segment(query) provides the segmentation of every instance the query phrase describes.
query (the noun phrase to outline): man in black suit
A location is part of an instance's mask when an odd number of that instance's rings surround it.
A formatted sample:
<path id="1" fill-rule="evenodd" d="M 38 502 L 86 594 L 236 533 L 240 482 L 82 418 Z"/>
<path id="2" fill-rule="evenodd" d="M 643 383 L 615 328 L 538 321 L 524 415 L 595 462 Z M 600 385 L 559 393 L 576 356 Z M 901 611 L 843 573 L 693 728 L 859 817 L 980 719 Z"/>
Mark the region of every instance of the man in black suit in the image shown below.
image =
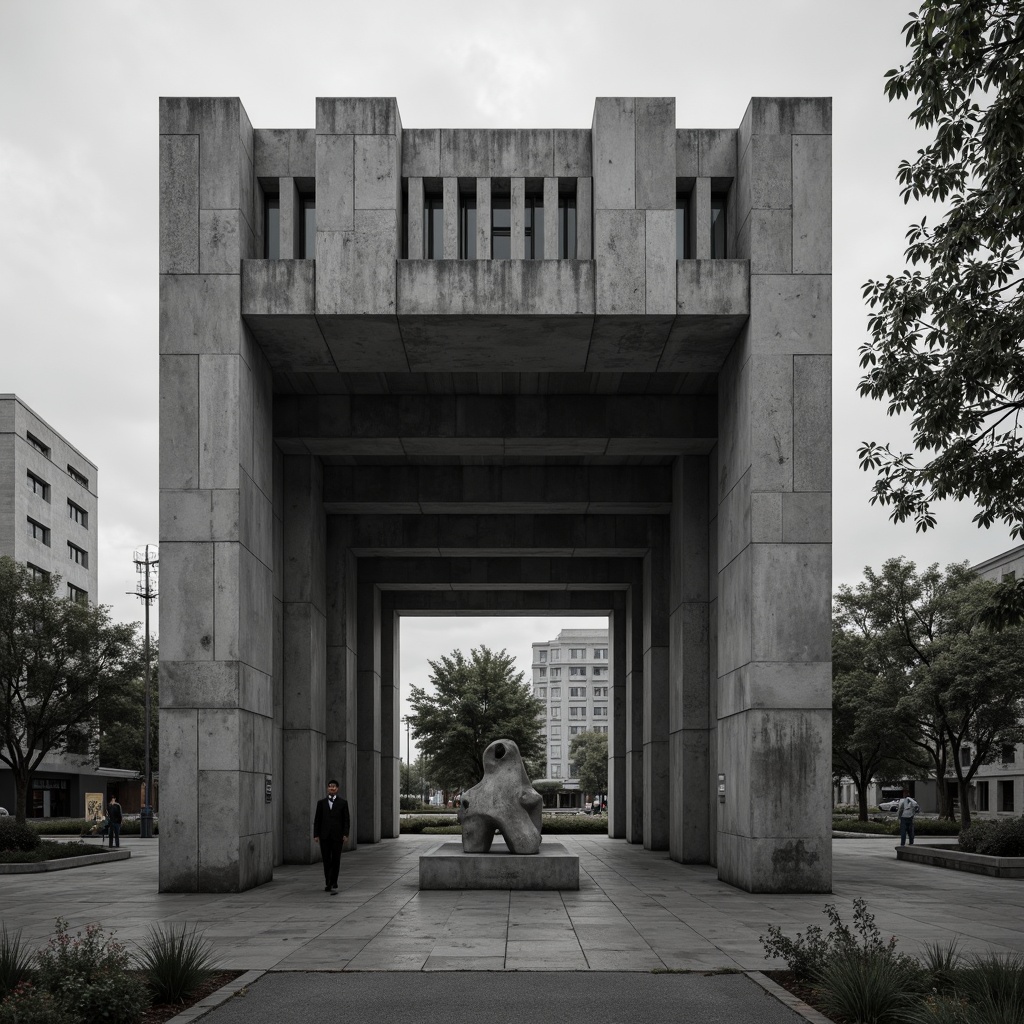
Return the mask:
<path id="1" fill-rule="evenodd" d="M 316 807 L 313 829 L 314 841 L 320 845 L 325 877 L 325 891 L 333 895 L 337 893 L 341 854 L 344 843 L 348 840 L 350 825 L 350 817 L 347 802 L 339 795 L 339 786 L 337 780 L 331 779 L 327 786 L 327 796 L 319 800 Z"/>

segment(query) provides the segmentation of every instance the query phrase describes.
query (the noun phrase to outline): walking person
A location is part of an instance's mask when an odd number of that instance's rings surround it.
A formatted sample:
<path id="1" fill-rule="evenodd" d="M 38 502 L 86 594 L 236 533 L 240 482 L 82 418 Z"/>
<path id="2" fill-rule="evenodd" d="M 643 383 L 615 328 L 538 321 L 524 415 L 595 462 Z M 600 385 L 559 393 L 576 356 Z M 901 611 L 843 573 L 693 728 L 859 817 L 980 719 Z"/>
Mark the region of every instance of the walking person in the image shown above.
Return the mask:
<path id="1" fill-rule="evenodd" d="M 315 812 L 313 830 L 314 841 L 319 844 L 321 850 L 325 880 L 325 892 L 335 895 L 338 891 L 338 881 L 341 854 L 344 843 L 348 840 L 350 825 L 350 816 L 347 801 L 339 795 L 339 783 L 332 778 L 327 785 L 327 796 L 318 801 Z"/>
<path id="2" fill-rule="evenodd" d="M 920 805 L 910 794 L 909 787 L 904 787 L 902 797 L 897 807 L 897 813 L 900 829 L 900 845 L 905 846 L 909 835 L 909 845 L 914 845 L 914 816 L 920 812 Z"/>
<path id="3" fill-rule="evenodd" d="M 116 797 L 115 795 L 109 799 L 107 812 L 109 841 L 109 847 L 120 847 L 120 832 L 123 819 L 123 810 Z"/>

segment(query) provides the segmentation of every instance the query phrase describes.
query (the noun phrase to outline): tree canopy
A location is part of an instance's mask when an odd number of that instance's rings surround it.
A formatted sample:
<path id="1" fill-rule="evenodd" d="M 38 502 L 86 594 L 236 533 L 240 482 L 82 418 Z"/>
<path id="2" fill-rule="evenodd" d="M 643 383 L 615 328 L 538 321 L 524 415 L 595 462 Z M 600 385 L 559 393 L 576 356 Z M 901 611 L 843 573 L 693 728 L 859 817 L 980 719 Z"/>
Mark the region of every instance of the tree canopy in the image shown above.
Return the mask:
<path id="1" fill-rule="evenodd" d="M 977 577 L 964 563 L 951 565 L 941 572 L 937 564 L 919 572 L 913 562 L 898 558 L 885 561 L 880 572 L 865 568 L 865 579 L 855 587 L 841 586 L 836 596 L 834 642 L 837 718 L 832 759 L 842 765 L 850 750 L 879 748 L 876 776 L 884 777 L 903 762 L 909 775 L 913 767 L 936 778 L 941 802 L 945 797 L 945 781 L 950 768 L 957 779 L 962 824 L 970 825 L 969 786 L 979 767 L 994 760 L 1003 743 L 1019 742 L 1024 711 L 1024 629 L 1015 626 L 993 635 L 979 625 L 979 612 L 989 604 L 995 584 Z"/>
<path id="2" fill-rule="evenodd" d="M 587 732 L 574 737 L 570 744 L 570 760 L 576 764 L 576 773 L 580 787 L 585 793 L 594 796 L 608 793 L 608 736 L 603 733 Z"/>
<path id="3" fill-rule="evenodd" d="M 138 624 L 111 623 L 108 608 L 77 602 L 60 596 L 61 578 L 55 574 L 36 579 L 26 566 L 3 556 L 0 560 L 0 760 L 13 770 L 16 786 L 16 817 L 24 822 L 30 777 L 48 754 L 72 748 L 76 753 L 86 753 L 96 744 L 98 718 L 115 706 L 118 698 L 141 671 L 141 654 L 137 636 Z"/>
<path id="4" fill-rule="evenodd" d="M 145 676 L 141 674 L 123 685 L 117 684 L 109 695 L 100 718 L 99 764 L 105 767 L 132 770 L 145 780 Z M 159 694 L 158 669 L 154 659 L 151 670 L 150 758 L 152 771 L 156 773 L 159 769 Z"/>
<path id="5" fill-rule="evenodd" d="M 516 672 L 514 658 L 505 651 L 493 652 L 484 645 L 471 650 L 468 660 L 459 649 L 430 663 L 433 694 L 414 686 L 410 692 L 412 733 L 429 765 L 430 778 L 446 791 L 463 789 L 478 782 L 482 774 L 482 759 L 485 748 L 495 739 L 508 738 L 516 742 L 531 778 L 543 773 L 545 748 L 542 734 L 543 704 L 533 698 L 521 672 Z"/>
<path id="6" fill-rule="evenodd" d="M 892 506 L 891 518 L 927 530 L 935 524 L 933 501 L 944 498 L 971 499 L 979 506 L 975 521 L 985 528 L 1001 520 L 1016 538 L 1024 535 L 1024 283 L 1020 270 L 1024 232 L 1024 0 L 925 0 L 904 29 L 911 59 L 886 75 L 885 92 L 890 100 L 913 99 L 912 122 L 931 136 L 913 158 L 901 162 L 897 175 L 904 201 L 935 202 L 944 211 L 934 225 L 924 216 L 907 231 L 906 271 L 864 284 L 871 338 L 860 349 L 861 394 L 888 403 L 889 415 L 909 414 L 915 452 L 894 452 L 887 443 L 865 442 L 859 452 L 862 468 L 877 474 L 871 502 Z M 1024 610 L 1024 591 L 1020 583 L 1002 589 L 1010 620 Z"/>

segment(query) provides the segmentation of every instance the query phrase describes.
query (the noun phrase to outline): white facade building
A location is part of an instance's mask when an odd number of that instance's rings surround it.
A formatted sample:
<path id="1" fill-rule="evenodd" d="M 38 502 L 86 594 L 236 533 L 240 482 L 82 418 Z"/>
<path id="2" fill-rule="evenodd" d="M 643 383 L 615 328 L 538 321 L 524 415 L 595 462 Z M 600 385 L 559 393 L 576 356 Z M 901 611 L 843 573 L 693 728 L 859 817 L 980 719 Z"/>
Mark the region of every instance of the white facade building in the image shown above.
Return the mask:
<path id="1" fill-rule="evenodd" d="M 608 630 L 564 629 L 553 640 L 532 643 L 532 674 L 534 696 L 546 704 L 545 737 L 547 748 L 547 775 L 549 779 L 561 781 L 564 789 L 560 806 L 574 806 L 583 800 L 574 766 L 569 756 L 572 740 L 587 731 L 608 734 L 611 710 L 611 689 Z"/>

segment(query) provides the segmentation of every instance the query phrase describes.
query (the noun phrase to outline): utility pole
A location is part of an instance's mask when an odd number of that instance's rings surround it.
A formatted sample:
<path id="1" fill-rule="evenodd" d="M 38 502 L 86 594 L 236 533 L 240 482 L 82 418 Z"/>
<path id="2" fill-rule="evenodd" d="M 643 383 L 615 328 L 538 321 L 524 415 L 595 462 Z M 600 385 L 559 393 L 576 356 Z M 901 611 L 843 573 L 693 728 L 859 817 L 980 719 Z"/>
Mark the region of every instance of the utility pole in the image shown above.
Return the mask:
<path id="1" fill-rule="evenodd" d="M 152 781 L 150 738 L 151 732 L 151 668 L 150 645 L 150 607 L 159 595 L 153 584 L 159 562 L 155 544 L 152 559 L 150 553 L 151 545 L 147 544 L 144 551 L 136 550 L 133 557 L 139 579 L 134 595 L 140 598 L 144 604 L 145 626 L 144 641 L 145 679 L 145 723 L 144 746 L 145 797 L 140 816 L 140 838 L 153 838 Z"/>

